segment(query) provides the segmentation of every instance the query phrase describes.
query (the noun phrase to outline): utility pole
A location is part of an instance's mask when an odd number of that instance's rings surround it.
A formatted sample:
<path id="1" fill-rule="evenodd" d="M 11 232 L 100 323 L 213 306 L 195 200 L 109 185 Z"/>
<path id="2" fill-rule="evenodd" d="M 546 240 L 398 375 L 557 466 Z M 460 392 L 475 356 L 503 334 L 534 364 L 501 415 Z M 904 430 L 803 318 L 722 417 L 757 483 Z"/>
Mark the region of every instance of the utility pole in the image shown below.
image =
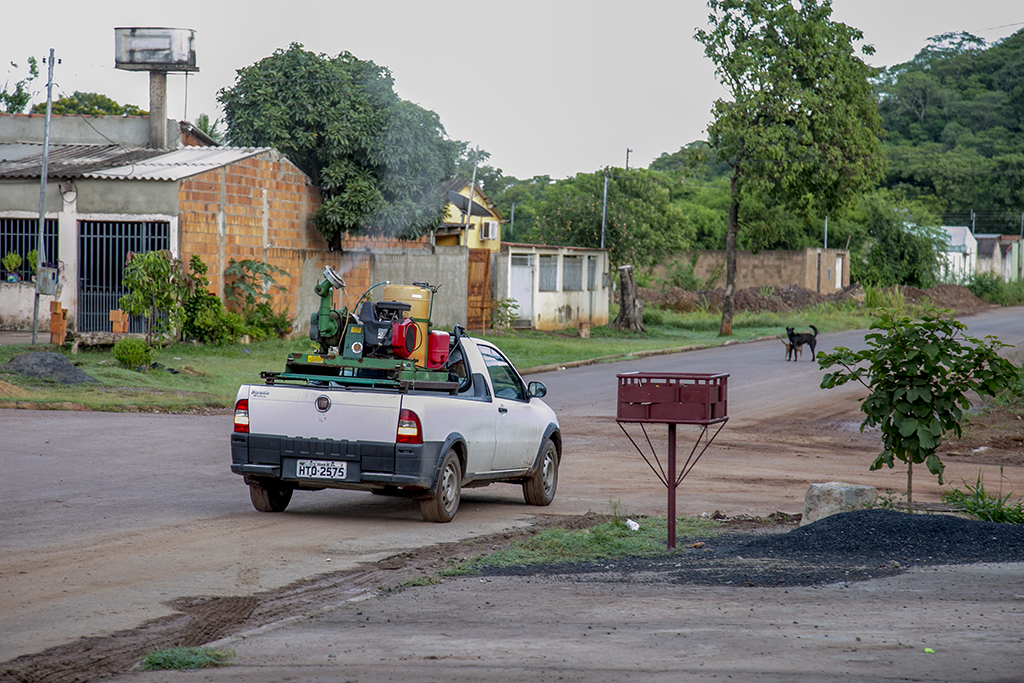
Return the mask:
<path id="1" fill-rule="evenodd" d="M 34 297 L 32 345 L 38 344 L 38 326 L 40 295 L 40 287 L 42 283 L 42 266 L 46 262 L 45 255 L 44 229 L 45 225 L 45 205 L 48 168 L 48 143 L 52 111 L 52 92 L 54 61 L 54 48 L 49 50 L 48 67 L 47 96 L 46 114 L 44 130 L 42 164 L 41 168 L 40 191 L 37 247 L 36 282 L 36 289 Z"/>
<path id="2" fill-rule="evenodd" d="M 826 214 L 824 225 L 824 249 L 828 250 L 828 217 Z"/>
<path id="3" fill-rule="evenodd" d="M 626 157 L 625 170 L 629 171 L 629 154 L 634 150 L 632 150 L 628 148 L 626 150 Z"/>
<path id="4" fill-rule="evenodd" d="M 607 204 L 608 183 L 609 177 L 609 172 L 606 168 L 604 179 L 603 202 L 601 232 L 601 242 L 600 246 L 603 250 L 605 247 L 606 212 Z"/>
<path id="5" fill-rule="evenodd" d="M 464 231 L 463 246 L 468 246 L 468 233 L 473 204 L 473 200 L 475 187 L 475 181 L 479 156 L 479 146 L 477 146 L 474 161 L 474 167 L 471 181 L 469 197 L 464 227 Z"/>

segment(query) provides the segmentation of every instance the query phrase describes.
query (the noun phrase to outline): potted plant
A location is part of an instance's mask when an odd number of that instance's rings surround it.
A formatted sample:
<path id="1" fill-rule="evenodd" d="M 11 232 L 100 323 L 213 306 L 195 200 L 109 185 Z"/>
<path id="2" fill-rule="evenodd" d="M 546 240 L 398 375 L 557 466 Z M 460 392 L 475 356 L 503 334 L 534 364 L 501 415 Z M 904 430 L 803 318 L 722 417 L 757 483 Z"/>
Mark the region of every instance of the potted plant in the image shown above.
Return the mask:
<path id="1" fill-rule="evenodd" d="M 18 282 L 20 278 L 16 271 L 21 265 L 23 261 L 22 257 L 18 254 L 14 252 L 10 252 L 0 260 L 0 262 L 8 272 L 7 277 L 7 282 Z"/>
<path id="2" fill-rule="evenodd" d="M 29 251 L 25 258 L 28 266 L 32 274 L 32 281 L 36 281 L 38 262 L 38 253 L 36 249 Z"/>

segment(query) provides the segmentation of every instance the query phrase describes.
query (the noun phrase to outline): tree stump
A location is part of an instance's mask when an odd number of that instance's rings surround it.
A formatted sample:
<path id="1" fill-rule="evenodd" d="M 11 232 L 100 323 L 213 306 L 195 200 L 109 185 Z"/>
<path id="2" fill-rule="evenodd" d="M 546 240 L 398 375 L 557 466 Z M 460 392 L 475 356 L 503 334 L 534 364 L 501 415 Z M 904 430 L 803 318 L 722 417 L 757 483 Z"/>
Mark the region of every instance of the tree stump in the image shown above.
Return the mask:
<path id="1" fill-rule="evenodd" d="M 620 277 L 620 309 L 617 316 L 610 326 L 615 329 L 646 332 L 643 323 L 643 301 L 639 298 L 639 294 L 631 265 L 623 265 L 618 268 Z"/>

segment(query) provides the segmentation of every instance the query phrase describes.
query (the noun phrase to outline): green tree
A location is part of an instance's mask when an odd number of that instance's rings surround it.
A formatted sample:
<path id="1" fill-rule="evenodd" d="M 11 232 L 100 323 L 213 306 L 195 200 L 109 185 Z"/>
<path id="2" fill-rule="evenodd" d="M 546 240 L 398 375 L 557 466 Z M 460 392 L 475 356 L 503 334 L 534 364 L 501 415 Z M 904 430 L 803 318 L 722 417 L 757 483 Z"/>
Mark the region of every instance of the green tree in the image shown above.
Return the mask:
<path id="1" fill-rule="evenodd" d="M 387 69 L 344 52 L 335 57 L 309 52 L 295 42 L 286 50 L 278 49 L 274 54 L 238 71 L 235 85 L 219 92 L 231 143 L 246 146 L 272 146 L 282 151 L 320 187 L 324 199 L 312 220 L 330 243 L 337 245 L 341 234 L 366 230 L 398 236 L 417 236 L 441 225 L 446 203 L 436 190 L 439 183 L 454 176 L 457 144 L 448 139 L 437 115 L 399 98 L 394 91 L 392 76 Z"/>
<path id="2" fill-rule="evenodd" d="M 970 405 L 969 393 L 992 396 L 1018 381 L 1018 369 L 1013 363 L 999 356 L 998 350 L 1007 346 L 991 335 L 981 340 L 965 335 L 966 325 L 948 316 L 950 311 L 927 311 L 919 321 L 884 309 L 865 338 L 869 348 L 855 352 L 842 346 L 818 355 L 819 365 L 824 371 L 838 365 L 838 371 L 825 373 L 821 382 L 821 388 L 833 388 L 856 380 L 871 391 L 860 403 L 865 417 L 860 428 L 880 427 L 883 448 L 869 468 L 876 471 L 884 465 L 892 468 L 896 459 L 907 464 L 907 500 L 911 504 L 913 464 L 924 463 L 942 485 L 944 465 L 936 452 L 944 435 L 949 431 L 961 436 L 961 421 Z"/>
<path id="3" fill-rule="evenodd" d="M 731 167 L 730 194 L 726 239 L 726 286 L 720 334 L 731 335 L 734 303 L 737 247 L 742 205 L 757 197 L 769 197 L 808 216 L 835 216 L 882 176 L 885 162 L 879 138 L 882 131 L 876 103 L 868 80 L 874 71 L 855 54 L 853 43 L 862 39 L 861 31 L 832 20 L 830 0 L 805 0 L 796 7 L 788 0 L 708 0 L 710 29 L 695 32 L 731 98 L 715 101 L 708 142 Z"/>
<path id="4" fill-rule="evenodd" d="M 577 175 L 550 188 L 537 228 L 537 235 L 543 243 L 597 248 L 602 245 L 602 212 L 605 212 L 604 246 L 608 249 L 609 259 L 613 265 L 631 264 L 635 266 L 651 266 L 666 255 L 688 249 L 691 245 L 692 230 L 677 206 L 672 203 L 668 182 L 659 172 L 642 169 L 628 170 L 610 168 L 603 172 Z M 607 208 L 604 207 L 604 184 L 606 171 L 609 175 Z"/>
<path id="5" fill-rule="evenodd" d="M 153 333 L 170 333 L 181 326 L 183 311 L 181 304 L 188 292 L 189 280 L 179 259 L 173 257 L 168 250 L 140 253 L 129 253 L 123 276 L 123 284 L 129 293 L 120 297 L 119 306 L 130 315 L 144 315 L 146 319 L 146 344 L 152 346 Z"/>
<path id="6" fill-rule="evenodd" d="M 76 91 L 69 97 L 65 96 L 53 101 L 52 106 L 52 115 L 117 115 L 144 116 L 149 113 L 135 105 L 127 104 L 123 105 L 102 94 Z M 46 114 L 46 103 L 42 102 L 33 106 L 32 114 Z"/>
<path id="7" fill-rule="evenodd" d="M 0 91 L 0 105 L 6 113 L 22 113 L 32 96 L 31 83 L 39 76 L 37 60 L 33 57 L 27 58 L 28 74 L 12 84 L 11 79 L 13 78 L 12 71 L 20 68 L 17 63 L 12 61 L 3 87 Z"/>

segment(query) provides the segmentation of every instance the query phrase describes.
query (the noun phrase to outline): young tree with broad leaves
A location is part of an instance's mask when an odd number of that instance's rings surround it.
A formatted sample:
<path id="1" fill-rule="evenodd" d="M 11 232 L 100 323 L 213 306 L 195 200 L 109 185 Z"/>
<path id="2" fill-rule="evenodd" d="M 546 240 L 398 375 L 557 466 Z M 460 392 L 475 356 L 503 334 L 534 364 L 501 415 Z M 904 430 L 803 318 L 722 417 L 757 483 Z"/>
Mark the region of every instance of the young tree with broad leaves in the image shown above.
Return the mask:
<path id="1" fill-rule="evenodd" d="M 238 71 L 235 85 L 221 90 L 218 97 L 224 108 L 228 139 L 235 145 L 276 147 L 305 172 L 322 191 L 323 201 L 312 220 L 331 245 L 337 245 L 342 233 L 367 231 L 401 237 L 415 237 L 441 225 L 446 202 L 436 190 L 441 182 L 454 176 L 457 144 L 448 139 L 437 115 L 397 96 L 389 70 L 344 51 L 335 57 L 305 51 L 301 44 L 296 43 Z"/>
<path id="2" fill-rule="evenodd" d="M 731 169 L 726 241 L 726 288 L 719 334 L 731 336 L 736 276 L 736 249 L 744 203 L 770 196 L 807 215 L 836 216 L 862 192 L 874 186 L 884 173 L 885 161 L 880 140 L 881 124 L 869 79 L 875 72 L 855 52 L 854 43 L 863 39 L 861 31 L 832 20 L 830 0 L 709 0 L 709 29 L 697 29 L 695 36 L 703 45 L 731 99 L 716 100 L 713 109 L 714 120 L 708 130 L 710 144 Z M 865 55 L 873 51 L 865 45 Z"/>

